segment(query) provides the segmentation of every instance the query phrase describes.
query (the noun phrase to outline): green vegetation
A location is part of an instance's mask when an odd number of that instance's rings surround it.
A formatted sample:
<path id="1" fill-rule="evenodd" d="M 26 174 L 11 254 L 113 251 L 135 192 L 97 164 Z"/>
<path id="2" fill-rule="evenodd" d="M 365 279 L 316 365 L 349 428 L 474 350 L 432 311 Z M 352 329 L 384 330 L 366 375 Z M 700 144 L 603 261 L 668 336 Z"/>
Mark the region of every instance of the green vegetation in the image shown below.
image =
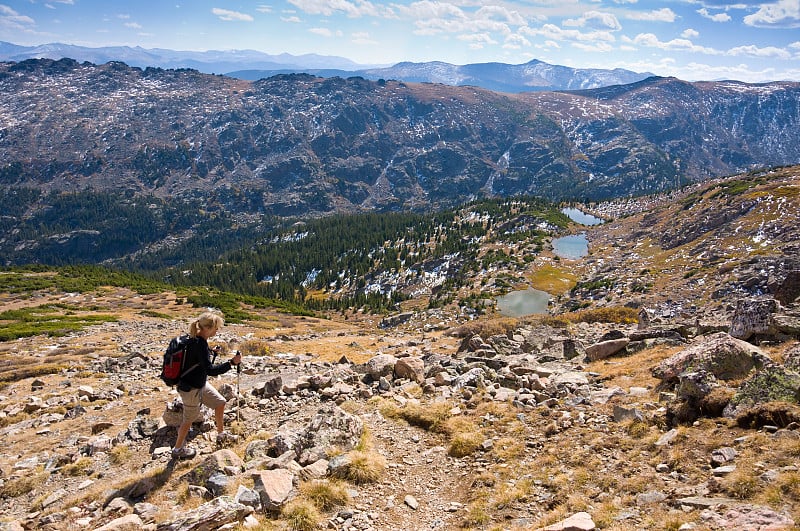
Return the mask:
<path id="1" fill-rule="evenodd" d="M 123 286 L 144 294 L 174 289 L 196 306 L 211 306 L 221 309 L 229 320 L 239 321 L 251 317 L 241 306 L 276 306 L 292 313 L 362 308 L 381 313 L 394 308 L 407 297 L 398 289 L 375 289 L 386 274 L 412 280 L 448 262 L 447 283 L 434 305 L 446 304 L 474 272 L 498 263 L 508 268 L 521 267 L 541 251 L 549 231 L 542 227 L 566 227 L 570 219 L 545 200 L 524 197 L 475 201 L 453 210 L 431 213 L 375 213 L 331 216 L 300 221 L 259 216 L 246 217 L 212 208 L 189 208 L 184 199 L 167 202 L 155 197 L 138 197 L 88 192 L 49 195 L 21 188 L 0 192 L 0 207 L 15 214 L 4 222 L 13 223 L 14 234 L 0 245 L 0 251 L 13 249 L 13 264 L 28 262 L 58 267 L 58 275 L 43 266 L 17 266 L 0 274 L 0 289 L 12 293 L 26 293 L 46 289 L 85 293 L 101 286 Z M 478 254 L 482 244 L 495 244 L 504 250 L 482 256 Z M 185 233 L 185 238 L 163 245 L 168 236 Z M 114 265 L 111 269 L 89 264 L 103 261 Z M 151 252 L 136 253 L 154 243 Z"/>
<path id="2" fill-rule="evenodd" d="M 19 338 L 42 334 L 54 337 L 60 337 L 92 325 L 104 322 L 116 321 L 116 317 L 108 315 L 76 315 L 77 308 L 62 304 L 49 304 L 40 306 L 7 311 L 0 313 L 0 341 L 7 341 Z"/>

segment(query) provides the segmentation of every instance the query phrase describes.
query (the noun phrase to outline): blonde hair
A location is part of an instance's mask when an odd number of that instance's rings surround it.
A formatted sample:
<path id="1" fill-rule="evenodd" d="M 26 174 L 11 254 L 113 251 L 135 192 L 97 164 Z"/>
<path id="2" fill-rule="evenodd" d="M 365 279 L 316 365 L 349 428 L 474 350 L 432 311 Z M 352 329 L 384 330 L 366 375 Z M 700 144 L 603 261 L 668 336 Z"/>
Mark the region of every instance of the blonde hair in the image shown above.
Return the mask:
<path id="1" fill-rule="evenodd" d="M 189 331 L 189 335 L 192 337 L 196 337 L 200 329 L 220 329 L 224 324 L 224 320 L 222 316 L 216 313 L 208 311 L 203 313 L 195 320 L 190 324 Z"/>

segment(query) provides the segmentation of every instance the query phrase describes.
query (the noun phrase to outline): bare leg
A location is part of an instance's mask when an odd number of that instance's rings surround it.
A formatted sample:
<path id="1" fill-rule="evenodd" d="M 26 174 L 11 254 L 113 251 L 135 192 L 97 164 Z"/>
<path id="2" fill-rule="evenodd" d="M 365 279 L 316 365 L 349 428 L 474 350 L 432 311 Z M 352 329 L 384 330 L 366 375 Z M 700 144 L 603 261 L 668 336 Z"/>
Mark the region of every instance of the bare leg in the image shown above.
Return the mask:
<path id="1" fill-rule="evenodd" d="M 178 427 L 177 437 L 175 445 L 175 448 L 183 448 L 185 440 L 187 436 L 192 423 L 191 421 L 185 421 Z"/>
<path id="2" fill-rule="evenodd" d="M 217 432 L 221 434 L 224 430 L 224 413 L 225 403 L 215 408 L 215 417 Z"/>

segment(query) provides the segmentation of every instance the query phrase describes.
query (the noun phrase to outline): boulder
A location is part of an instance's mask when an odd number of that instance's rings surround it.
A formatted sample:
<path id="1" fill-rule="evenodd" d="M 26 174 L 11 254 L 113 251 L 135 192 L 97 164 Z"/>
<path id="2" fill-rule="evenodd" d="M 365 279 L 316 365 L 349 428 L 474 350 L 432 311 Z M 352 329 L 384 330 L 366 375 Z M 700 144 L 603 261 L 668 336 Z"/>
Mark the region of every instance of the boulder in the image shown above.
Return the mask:
<path id="1" fill-rule="evenodd" d="M 773 316 L 778 310 L 778 302 L 774 299 L 742 299 L 738 301 L 730 326 L 729 333 L 732 337 L 745 340 L 749 339 L 754 336 L 776 336 L 777 330 L 774 323 Z"/>
<path id="2" fill-rule="evenodd" d="M 389 376 L 393 374 L 397 358 L 388 354 L 378 354 L 367 361 L 364 365 L 364 369 L 366 374 L 376 381 L 382 377 Z"/>
<path id="3" fill-rule="evenodd" d="M 276 469 L 274 470 L 256 471 L 252 473 L 252 478 L 254 482 L 254 488 L 259 494 L 262 506 L 266 510 L 278 510 L 286 503 L 295 497 L 297 493 L 294 487 L 294 474 L 287 470 L 283 469 Z"/>
<path id="4" fill-rule="evenodd" d="M 237 524 L 242 521 L 253 512 L 253 508 L 236 502 L 230 496 L 220 496 L 190 511 L 182 512 L 182 516 L 177 519 L 159 524 L 157 530 L 162 531 L 197 530 L 202 529 L 217 529 L 230 524 Z"/>
<path id="5" fill-rule="evenodd" d="M 357 416 L 349 414 L 337 406 L 327 406 L 319 410 L 301 435 L 302 449 L 308 449 L 318 447 L 327 449 L 336 447 L 348 452 L 359 443 L 364 430 L 363 421 Z"/>
<path id="6" fill-rule="evenodd" d="M 621 338 L 619 339 L 613 339 L 599 342 L 589 346 L 585 350 L 589 360 L 594 361 L 604 359 L 614 355 L 623 350 L 630 343 L 630 339 L 626 338 Z"/>
<path id="7" fill-rule="evenodd" d="M 204 486 L 213 475 L 218 474 L 227 475 L 229 471 L 241 471 L 243 468 L 243 462 L 236 453 L 229 449 L 221 449 L 211 454 L 183 477 L 191 484 Z"/>
<path id="8" fill-rule="evenodd" d="M 732 337 L 725 333 L 716 333 L 692 345 L 663 361 L 651 369 L 653 375 L 667 383 L 677 383 L 682 373 L 692 371 L 705 371 L 719 380 L 729 380 L 745 378 L 754 368 L 762 367 L 772 363 L 771 359 L 757 347 L 749 343 Z"/>
<path id="9" fill-rule="evenodd" d="M 724 416 L 735 417 L 744 409 L 759 404 L 770 402 L 781 402 L 800 403 L 800 374 L 775 364 L 758 371 L 742 383 L 734 396 L 724 411 Z"/>
<path id="10" fill-rule="evenodd" d="M 394 369 L 395 378 L 401 379 L 405 378 L 413 381 L 419 383 L 423 382 L 425 378 L 425 372 L 424 363 L 422 359 L 418 357 L 405 357 L 397 360 Z"/>

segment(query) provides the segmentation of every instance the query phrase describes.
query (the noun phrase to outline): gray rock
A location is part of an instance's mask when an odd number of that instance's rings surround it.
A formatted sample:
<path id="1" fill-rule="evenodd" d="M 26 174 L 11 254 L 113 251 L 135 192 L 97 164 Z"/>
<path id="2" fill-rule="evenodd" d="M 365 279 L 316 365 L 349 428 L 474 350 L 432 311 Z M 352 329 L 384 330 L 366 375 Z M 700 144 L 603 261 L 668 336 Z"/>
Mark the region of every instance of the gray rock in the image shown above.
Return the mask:
<path id="1" fill-rule="evenodd" d="M 585 350 L 589 360 L 594 361 L 604 359 L 612 356 L 624 350 L 626 346 L 630 343 L 630 339 L 626 338 L 620 338 L 599 342 L 589 346 Z"/>
<path id="2" fill-rule="evenodd" d="M 397 361 L 397 357 L 387 354 L 378 354 L 366 362 L 363 367 L 366 374 L 376 381 L 380 378 L 392 375 Z"/>
<path id="3" fill-rule="evenodd" d="M 256 511 L 260 511 L 262 507 L 259 493 L 240 484 L 234 499 L 238 503 L 251 507 Z"/>
<path id="4" fill-rule="evenodd" d="M 681 374 L 688 371 L 695 371 L 704 370 L 713 375 L 720 380 L 740 379 L 746 377 L 754 368 L 763 366 L 772 363 L 769 357 L 758 348 L 744 341 L 732 337 L 725 333 L 716 333 L 695 344 L 689 346 L 651 369 L 652 374 L 657 378 L 669 383 L 677 383 Z"/>
<path id="5" fill-rule="evenodd" d="M 184 513 L 177 519 L 159 524 L 158 531 L 176 531 L 210 529 L 217 529 L 226 525 L 239 523 L 247 516 L 253 512 L 254 508 L 235 502 L 230 496 L 220 496 L 188 512 Z"/>
<path id="6" fill-rule="evenodd" d="M 145 528 L 144 522 L 142 520 L 137 514 L 129 514 L 115 519 L 102 526 L 95 529 L 95 531 L 140 531 Z"/>
<path id="7" fill-rule="evenodd" d="M 729 333 L 732 337 L 745 340 L 750 338 L 755 335 L 764 335 L 773 336 L 778 332 L 774 325 L 773 314 L 777 313 L 778 305 L 776 299 L 742 299 L 737 302 L 736 309 L 731 322 Z"/>

